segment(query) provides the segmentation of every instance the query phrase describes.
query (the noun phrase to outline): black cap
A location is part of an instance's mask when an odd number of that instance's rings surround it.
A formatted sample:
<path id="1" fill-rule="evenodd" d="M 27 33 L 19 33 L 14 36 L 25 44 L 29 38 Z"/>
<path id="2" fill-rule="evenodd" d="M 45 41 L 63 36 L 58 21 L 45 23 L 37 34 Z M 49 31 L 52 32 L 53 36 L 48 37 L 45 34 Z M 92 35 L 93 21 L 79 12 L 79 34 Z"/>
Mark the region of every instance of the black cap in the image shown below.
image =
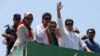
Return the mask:
<path id="1" fill-rule="evenodd" d="M 13 19 L 21 19 L 21 15 L 19 14 L 14 14 L 13 17 Z"/>

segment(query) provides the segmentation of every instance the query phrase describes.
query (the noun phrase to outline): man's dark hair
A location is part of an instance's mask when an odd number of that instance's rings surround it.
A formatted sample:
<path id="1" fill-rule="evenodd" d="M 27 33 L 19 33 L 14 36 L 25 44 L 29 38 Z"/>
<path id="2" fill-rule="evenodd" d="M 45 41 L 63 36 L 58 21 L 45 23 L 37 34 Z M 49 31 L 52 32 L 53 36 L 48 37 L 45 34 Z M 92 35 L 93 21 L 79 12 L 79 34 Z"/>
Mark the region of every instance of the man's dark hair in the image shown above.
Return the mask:
<path id="1" fill-rule="evenodd" d="M 50 21 L 49 23 L 55 24 L 57 27 L 57 23 L 54 21 Z"/>
<path id="2" fill-rule="evenodd" d="M 91 29 L 92 31 L 95 35 L 95 30 L 92 28 L 91 28 L 87 30 L 87 35 Z"/>
<path id="3" fill-rule="evenodd" d="M 44 16 L 49 16 L 50 17 L 50 21 L 52 17 L 50 13 L 48 12 L 47 12 L 43 14 L 42 19 L 42 20 L 46 17 Z"/>
<path id="4" fill-rule="evenodd" d="M 65 26 L 67 22 L 70 21 L 71 21 L 73 26 L 74 22 L 72 19 L 66 19 L 65 22 Z"/>

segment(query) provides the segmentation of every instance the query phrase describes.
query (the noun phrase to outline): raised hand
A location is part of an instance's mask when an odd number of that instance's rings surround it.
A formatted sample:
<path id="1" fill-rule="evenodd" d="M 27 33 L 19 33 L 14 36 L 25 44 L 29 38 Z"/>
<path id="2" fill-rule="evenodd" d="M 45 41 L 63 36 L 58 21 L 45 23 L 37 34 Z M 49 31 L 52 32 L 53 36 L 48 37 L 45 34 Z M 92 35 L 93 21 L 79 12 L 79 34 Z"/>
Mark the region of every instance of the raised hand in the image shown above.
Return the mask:
<path id="1" fill-rule="evenodd" d="M 57 2 L 57 10 L 59 10 L 60 11 L 63 6 L 62 5 L 60 1 L 58 4 Z"/>
<path id="2" fill-rule="evenodd" d="M 60 10 L 61 10 L 63 6 L 62 7 L 61 2 L 57 3 L 57 16 L 59 20 L 61 17 Z"/>

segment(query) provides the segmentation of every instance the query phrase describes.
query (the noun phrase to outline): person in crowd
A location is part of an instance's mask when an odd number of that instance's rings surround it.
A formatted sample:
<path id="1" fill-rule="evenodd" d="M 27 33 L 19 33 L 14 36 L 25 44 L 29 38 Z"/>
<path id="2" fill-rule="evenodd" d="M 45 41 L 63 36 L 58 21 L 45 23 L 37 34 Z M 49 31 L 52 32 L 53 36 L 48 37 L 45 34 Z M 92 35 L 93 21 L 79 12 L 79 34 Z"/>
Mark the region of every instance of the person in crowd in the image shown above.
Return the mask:
<path id="1" fill-rule="evenodd" d="M 20 24 L 17 29 L 18 30 L 17 33 L 19 40 L 20 43 L 24 44 L 26 41 L 26 39 L 33 40 L 33 36 L 34 38 L 32 31 L 31 25 L 33 21 L 33 14 L 30 12 L 26 12 L 24 15 L 23 24 Z"/>
<path id="2" fill-rule="evenodd" d="M 49 44 L 48 37 L 46 31 L 47 27 L 48 29 L 48 24 L 51 20 L 52 17 L 50 13 L 48 12 L 47 12 L 43 14 L 42 19 L 42 23 L 37 26 L 36 31 L 36 41 L 41 43 L 48 44 Z M 43 33 L 44 33 L 44 34 L 43 35 Z"/>
<path id="3" fill-rule="evenodd" d="M 31 27 L 31 25 L 33 21 L 33 14 L 30 12 L 25 12 L 24 17 L 24 18 L 19 25 L 17 29 L 17 35 L 18 37 L 11 51 L 11 53 L 19 47 L 17 46 L 21 46 L 20 45 L 24 48 L 21 50 L 25 50 L 26 42 L 28 40 L 33 41 L 34 35 L 33 31 Z"/>
<path id="4" fill-rule="evenodd" d="M 5 30 L 6 31 L 2 34 L 3 38 L 4 36 L 7 42 L 7 52 L 6 56 L 8 56 L 12 47 L 14 44 L 17 38 L 16 31 L 17 31 L 17 27 L 21 19 L 21 15 L 19 14 L 14 14 L 13 19 L 13 25 L 12 26 L 6 25 L 7 26 L 4 26 L 8 28 Z"/>
<path id="5" fill-rule="evenodd" d="M 91 28 L 90 27 L 87 31 L 87 38 L 89 38 L 85 40 L 85 42 L 90 50 L 96 53 L 100 53 L 100 47 L 99 43 L 98 43 L 94 40 L 96 32 L 95 33 L 95 29 Z"/>
<path id="6" fill-rule="evenodd" d="M 57 5 L 57 15 L 58 27 L 61 35 L 62 41 L 61 47 L 70 48 L 72 49 L 81 50 L 81 47 L 85 49 L 83 50 L 89 51 L 87 52 L 91 52 L 91 51 L 86 45 L 80 38 L 79 35 L 73 32 L 73 27 L 74 21 L 71 19 L 66 19 L 65 22 L 65 29 L 64 29 L 61 16 L 60 11 L 62 7 L 61 3 L 60 1 Z"/>
<path id="7" fill-rule="evenodd" d="M 59 36 L 57 30 L 57 23 L 55 21 L 51 21 L 48 23 L 48 27 L 45 32 L 47 33 L 48 40 L 50 45 L 54 45 L 58 46 L 59 44 L 58 45 L 58 40 Z M 44 33 L 43 32 L 43 34 L 44 34 Z"/>

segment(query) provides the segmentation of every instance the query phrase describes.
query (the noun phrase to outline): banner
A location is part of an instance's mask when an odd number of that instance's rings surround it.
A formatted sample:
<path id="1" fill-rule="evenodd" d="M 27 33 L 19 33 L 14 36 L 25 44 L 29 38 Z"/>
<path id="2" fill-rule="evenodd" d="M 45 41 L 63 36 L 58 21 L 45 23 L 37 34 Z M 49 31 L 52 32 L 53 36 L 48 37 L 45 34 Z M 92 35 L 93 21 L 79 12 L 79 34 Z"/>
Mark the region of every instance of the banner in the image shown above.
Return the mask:
<path id="1" fill-rule="evenodd" d="M 82 51 L 71 49 L 59 47 L 58 46 L 48 45 L 38 43 L 31 41 L 27 41 L 26 48 L 25 47 L 25 51 L 23 54 L 23 49 L 22 45 L 19 45 L 17 49 L 12 53 L 12 56 L 100 56 L 100 53 L 91 53 L 83 51 Z"/>
<path id="2" fill-rule="evenodd" d="M 34 42 L 32 42 L 28 41 L 27 44 L 27 56 L 100 56 L 100 54 L 98 53 L 91 53 L 83 51 L 76 50 L 64 48 L 56 46 L 49 45 L 41 44 Z"/>

